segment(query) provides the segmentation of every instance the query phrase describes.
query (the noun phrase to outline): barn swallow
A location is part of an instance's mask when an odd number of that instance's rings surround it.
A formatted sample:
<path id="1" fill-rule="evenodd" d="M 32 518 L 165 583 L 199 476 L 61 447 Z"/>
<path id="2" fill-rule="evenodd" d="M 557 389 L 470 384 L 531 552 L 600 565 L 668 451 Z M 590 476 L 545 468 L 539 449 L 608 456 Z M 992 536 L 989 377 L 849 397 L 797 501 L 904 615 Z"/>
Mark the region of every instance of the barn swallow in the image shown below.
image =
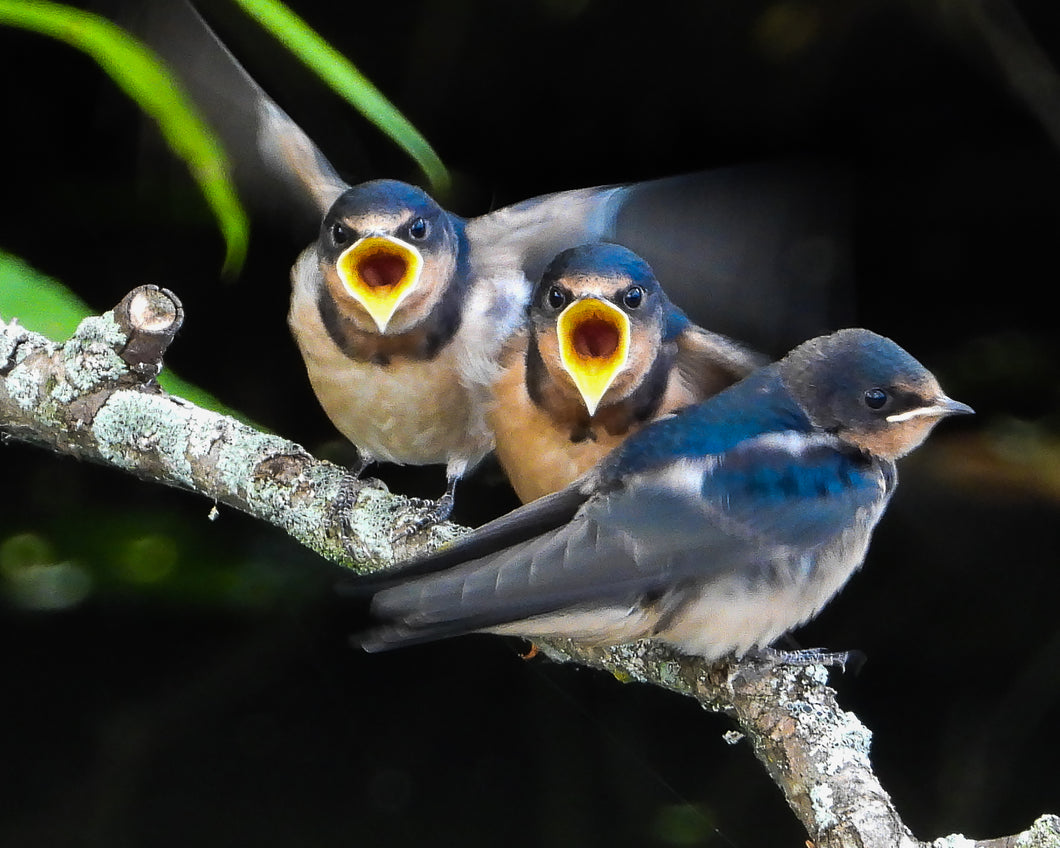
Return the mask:
<path id="1" fill-rule="evenodd" d="M 817 613 L 839 590 L 862 562 L 874 529 L 896 488 L 896 461 L 920 444 L 940 419 L 973 410 L 945 395 L 934 376 L 894 342 L 859 328 L 812 339 L 710 399 L 646 426 L 573 485 L 507 514 L 445 548 L 369 583 L 377 627 L 357 639 L 369 652 L 476 631 L 530 637 L 562 637 L 593 644 L 619 644 L 651 636 L 709 660 L 762 648 Z"/>
<path id="2" fill-rule="evenodd" d="M 334 201 L 324 216 L 318 240 L 303 252 L 294 269 L 289 325 L 301 351 L 315 394 L 336 427 L 359 449 L 362 470 L 372 460 L 422 465 L 444 463 L 447 471 L 447 490 L 422 523 L 426 524 L 449 516 L 456 482 L 492 448 L 493 438 L 485 419 L 486 379 L 477 376 L 492 373 L 502 344 L 522 324 L 529 283 L 519 274 L 478 277 L 473 272 L 465 222 L 441 209 L 425 192 L 401 182 L 380 180 L 349 187 Z"/>
<path id="3" fill-rule="evenodd" d="M 487 418 L 494 435 L 496 457 L 523 503 L 566 487 L 648 422 L 710 397 L 765 363 L 764 359 L 722 336 L 701 329 L 669 300 L 646 261 L 621 245 L 598 243 L 565 250 L 550 263 L 531 294 L 528 324 L 509 341 L 501 357 L 503 371 L 495 383 Z"/>
<path id="4" fill-rule="evenodd" d="M 361 471 L 370 461 L 447 465 L 447 490 L 419 526 L 448 516 L 456 482 L 492 448 L 485 412 L 503 343 L 521 326 L 532 283 L 559 252 L 584 243 L 616 240 L 646 256 L 666 284 L 693 307 L 705 297 L 718 306 L 710 325 L 721 331 L 775 342 L 811 323 L 815 332 L 825 322 L 826 300 L 847 268 L 841 204 L 833 203 L 835 179 L 820 170 L 768 165 L 726 169 L 642 183 L 573 190 L 537 197 L 469 220 L 448 212 L 422 190 L 395 180 L 348 184 L 302 129 L 257 84 L 188 3 L 153 4 L 147 13 L 157 18 L 138 27 L 165 58 L 222 135 L 239 146 L 238 156 L 256 160 L 248 182 L 261 194 L 261 177 L 289 186 L 315 214 L 319 235 L 293 265 L 289 321 L 316 395 L 333 424 L 359 449 Z"/>

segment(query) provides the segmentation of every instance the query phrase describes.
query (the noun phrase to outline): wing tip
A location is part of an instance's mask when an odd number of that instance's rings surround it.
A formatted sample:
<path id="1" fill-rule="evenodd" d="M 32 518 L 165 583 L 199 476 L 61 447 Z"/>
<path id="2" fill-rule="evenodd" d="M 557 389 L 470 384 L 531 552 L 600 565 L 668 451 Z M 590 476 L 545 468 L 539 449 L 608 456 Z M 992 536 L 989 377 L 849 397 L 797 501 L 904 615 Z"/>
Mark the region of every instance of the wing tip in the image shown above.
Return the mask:
<path id="1" fill-rule="evenodd" d="M 389 628 L 382 627 L 369 630 L 362 633 L 353 634 L 349 637 L 349 641 L 352 646 L 370 654 L 381 653 L 399 647 L 401 642 L 388 636 Z"/>
<path id="2" fill-rule="evenodd" d="M 465 635 L 474 631 L 457 623 L 443 623 L 437 626 L 417 627 L 402 623 L 390 622 L 376 625 L 362 632 L 352 634 L 349 638 L 351 644 L 369 654 L 384 653 L 392 650 L 431 643 L 454 637 Z"/>

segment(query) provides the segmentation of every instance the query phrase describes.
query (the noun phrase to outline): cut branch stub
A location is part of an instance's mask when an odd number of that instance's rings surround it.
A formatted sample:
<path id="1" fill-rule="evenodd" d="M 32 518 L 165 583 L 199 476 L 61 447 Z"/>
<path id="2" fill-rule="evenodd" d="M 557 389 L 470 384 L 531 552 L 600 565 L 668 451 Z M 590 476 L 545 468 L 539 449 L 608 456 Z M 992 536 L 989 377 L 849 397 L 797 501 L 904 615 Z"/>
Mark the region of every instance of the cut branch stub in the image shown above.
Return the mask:
<path id="1" fill-rule="evenodd" d="M 120 357 L 146 380 L 155 377 L 162 370 L 162 359 L 169 345 L 182 325 L 184 317 L 183 307 L 180 300 L 173 292 L 155 285 L 143 285 L 129 292 L 113 310 L 115 320 L 128 339 L 126 345 L 118 352 Z"/>

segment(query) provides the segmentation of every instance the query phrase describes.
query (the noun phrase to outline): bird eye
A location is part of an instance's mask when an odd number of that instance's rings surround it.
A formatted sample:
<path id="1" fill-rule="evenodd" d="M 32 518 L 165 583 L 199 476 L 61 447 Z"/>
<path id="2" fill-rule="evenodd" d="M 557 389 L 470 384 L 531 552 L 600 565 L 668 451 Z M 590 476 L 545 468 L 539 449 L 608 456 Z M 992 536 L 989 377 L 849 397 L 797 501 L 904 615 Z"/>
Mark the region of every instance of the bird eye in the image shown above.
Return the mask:
<path id="1" fill-rule="evenodd" d="M 409 234 L 412 239 L 417 240 L 422 240 L 427 237 L 429 230 L 428 222 L 423 217 L 417 217 L 409 224 Z"/>
<path id="2" fill-rule="evenodd" d="M 333 242 L 337 245 L 341 245 L 345 244 L 349 241 L 350 235 L 349 231 L 346 226 L 339 222 L 335 222 L 331 228 L 331 235 Z"/>
<path id="3" fill-rule="evenodd" d="M 550 307 L 554 309 L 561 309 L 567 302 L 567 296 L 563 290 L 556 286 L 551 286 L 547 293 L 547 302 Z"/>
<path id="4" fill-rule="evenodd" d="M 644 295 L 644 289 L 639 286 L 632 286 L 623 293 L 622 303 L 629 309 L 636 309 L 640 307 L 643 301 Z"/>
<path id="5" fill-rule="evenodd" d="M 885 405 L 888 399 L 888 395 L 886 391 L 878 388 L 874 388 L 865 392 L 864 399 L 866 406 L 873 410 L 879 410 Z"/>

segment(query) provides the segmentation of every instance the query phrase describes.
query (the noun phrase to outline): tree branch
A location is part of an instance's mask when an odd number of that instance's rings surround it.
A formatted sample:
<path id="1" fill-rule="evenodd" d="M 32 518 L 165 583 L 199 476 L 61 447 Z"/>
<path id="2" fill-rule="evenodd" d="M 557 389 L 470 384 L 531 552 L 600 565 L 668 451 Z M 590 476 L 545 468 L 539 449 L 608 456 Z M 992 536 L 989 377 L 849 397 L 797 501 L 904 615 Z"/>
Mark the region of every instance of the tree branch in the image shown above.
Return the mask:
<path id="1" fill-rule="evenodd" d="M 376 481 L 355 481 L 336 465 L 315 459 L 301 446 L 165 393 L 155 381 L 164 353 L 183 321 L 183 309 L 175 294 L 153 286 L 141 286 L 105 315 L 85 319 L 69 340 L 60 346 L 12 322 L 0 325 L 0 427 L 8 436 L 80 458 L 121 468 L 137 476 L 192 491 L 276 525 L 303 544 L 331 560 L 364 571 L 384 567 L 455 537 L 459 529 L 445 524 L 413 540 L 391 540 L 392 528 L 417 509 L 407 498 L 393 495 Z M 347 551 L 340 539 L 340 514 L 333 508 L 340 500 L 351 505 Z"/>
<path id="2" fill-rule="evenodd" d="M 0 433 L 58 452 L 120 468 L 137 476 L 192 491 L 281 527 L 298 541 L 332 561 L 365 572 L 387 567 L 462 534 L 464 529 L 446 523 L 410 539 L 394 537 L 394 529 L 414 517 L 416 505 L 374 481 L 352 481 L 340 467 L 315 459 L 301 446 L 165 393 L 156 382 L 165 352 L 184 320 L 178 297 L 151 285 L 129 293 L 111 312 L 84 320 L 70 339 L 60 346 L 12 322 L 0 324 Z M 645 682 L 695 698 L 704 707 L 733 717 L 817 847 L 919 846 L 872 771 L 869 755 L 871 733 L 854 715 L 839 708 L 822 665 L 763 664 L 747 660 L 709 664 L 648 641 L 607 649 L 554 640 L 539 645 L 551 659 L 607 670 L 619 680 Z M 1060 846 L 1060 817 L 1043 816 L 1021 835 L 977 842 L 954 835 L 929 844 L 989 848 Z"/>
<path id="3" fill-rule="evenodd" d="M 549 657 L 607 671 L 622 681 L 647 683 L 694 698 L 707 710 L 723 713 L 734 719 L 817 848 L 904 848 L 953 846 L 957 848 L 1014 848 L 1018 846 L 1060 847 L 1060 816 L 1042 815 L 1027 831 L 1014 836 L 978 841 L 955 835 L 928 843 L 916 841 L 873 772 L 869 756 L 871 733 L 854 714 L 839 708 L 835 691 L 827 685 L 827 670 L 821 665 L 761 665 L 752 660 L 711 663 L 680 654 L 666 646 L 645 641 L 615 648 L 588 647 L 565 640 L 538 644 Z M 741 734 L 726 735 L 727 741 L 739 742 Z"/>

